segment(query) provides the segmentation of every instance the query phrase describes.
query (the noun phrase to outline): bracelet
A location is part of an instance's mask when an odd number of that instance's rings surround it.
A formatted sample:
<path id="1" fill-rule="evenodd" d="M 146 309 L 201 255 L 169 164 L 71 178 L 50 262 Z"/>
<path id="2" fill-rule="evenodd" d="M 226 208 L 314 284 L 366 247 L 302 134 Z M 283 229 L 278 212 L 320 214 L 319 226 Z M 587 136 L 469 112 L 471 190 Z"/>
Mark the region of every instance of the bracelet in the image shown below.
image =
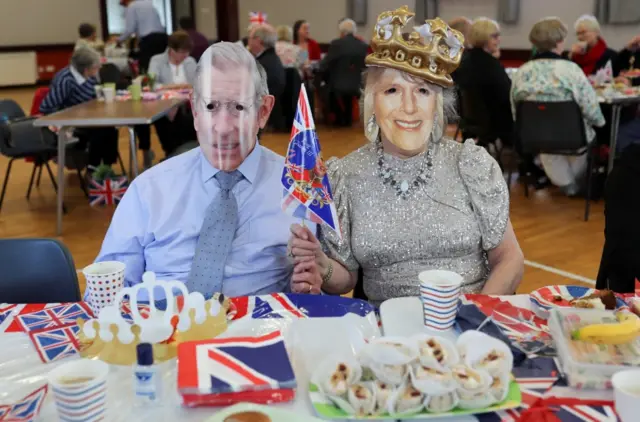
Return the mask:
<path id="1" fill-rule="evenodd" d="M 322 277 L 322 283 L 323 285 L 327 283 L 331 278 L 333 273 L 333 265 L 331 261 L 329 261 L 328 270 L 326 274 Z"/>

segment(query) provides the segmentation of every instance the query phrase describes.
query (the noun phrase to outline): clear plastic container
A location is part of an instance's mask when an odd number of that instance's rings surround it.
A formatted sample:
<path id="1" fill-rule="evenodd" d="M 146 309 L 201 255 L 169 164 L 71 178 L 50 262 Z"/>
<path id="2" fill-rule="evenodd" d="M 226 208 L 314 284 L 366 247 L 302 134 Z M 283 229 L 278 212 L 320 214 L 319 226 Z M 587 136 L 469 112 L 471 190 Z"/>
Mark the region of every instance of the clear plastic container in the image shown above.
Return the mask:
<path id="1" fill-rule="evenodd" d="M 606 323 L 616 323 L 614 312 L 599 310 L 566 308 L 553 308 L 549 320 L 549 328 L 556 345 L 561 370 L 570 386 L 579 389 L 611 389 L 611 378 L 616 372 L 627 369 L 631 366 L 640 366 L 640 339 L 624 345 L 611 345 L 572 340 L 571 335 L 572 331 L 589 324 Z"/>

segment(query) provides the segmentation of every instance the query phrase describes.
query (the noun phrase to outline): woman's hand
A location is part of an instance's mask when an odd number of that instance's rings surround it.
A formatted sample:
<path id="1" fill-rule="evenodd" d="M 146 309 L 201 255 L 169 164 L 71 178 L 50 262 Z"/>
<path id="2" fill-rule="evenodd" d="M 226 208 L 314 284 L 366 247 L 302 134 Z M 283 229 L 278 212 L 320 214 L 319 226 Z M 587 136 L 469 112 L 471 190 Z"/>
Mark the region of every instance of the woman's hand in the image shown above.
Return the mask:
<path id="1" fill-rule="evenodd" d="M 586 44 L 582 42 L 578 42 L 572 45 L 570 53 L 572 56 L 577 54 L 578 55 L 584 54 L 584 53 L 586 49 Z"/>
<path id="2" fill-rule="evenodd" d="M 314 294 L 320 294 L 323 282 L 323 277 L 321 276 L 320 269 L 316 260 L 311 259 L 306 261 L 301 262 L 295 265 L 291 281 L 291 291 L 295 293 Z"/>
<path id="3" fill-rule="evenodd" d="M 302 262 L 313 260 L 315 259 L 320 266 L 320 270 L 326 270 L 329 258 L 324 254 L 320 243 L 313 232 L 308 227 L 297 224 L 293 224 L 290 229 L 291 231 L 291 235 L 288 246 L 288 255 L 296 264 Z"/>

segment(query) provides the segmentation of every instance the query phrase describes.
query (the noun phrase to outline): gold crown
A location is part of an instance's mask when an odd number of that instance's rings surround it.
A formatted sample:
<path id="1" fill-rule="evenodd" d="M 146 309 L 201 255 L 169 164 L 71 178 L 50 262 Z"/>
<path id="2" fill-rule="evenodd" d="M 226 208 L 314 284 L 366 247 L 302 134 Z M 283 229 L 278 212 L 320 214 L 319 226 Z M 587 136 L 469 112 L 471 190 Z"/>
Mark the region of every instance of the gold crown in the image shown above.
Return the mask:
<path id="1" fill-rule="evenodd" d="M 143 342 L 152 344 L 155 361 L 162 362 L 176 357 L 178 344 L 183 342 L 210 339 L 215 337 L 227 330 L 227 313 L 230 303 L 228 299 L 217 293 L 209 300 L 205 300 L 202 294 L 195 292 L 189 293 L 184 283 L 177 281 L 156 281 L 155 274 L 148 272 L 143 275 L 143 283 L 133 286 L 123 288 L 118 294 L 114 303 L 102 309 L 97 319 L 84 320 L 78 319 L 79 328 L 78 341 L 81 356 L 87 358 L 97 358 L 111 364 L 122 365 L 133 365 L 137 359 L 137 345 Z M 168 308 L 163 311 L 158 310 L 154 304 L 150 304 L 146 315 L 141 314 L 136 299 L 139 291 L 145 291 L 151 298 L 157 289 L 164 290 Z M 127 322 L 121 315 L 122 304 L 125 298 L 129 297 L 132 323 Z"/>
<path id="2" fill-rule="evenodd" d="M 443 87 L 449 87 L 453 85 L 453 81 L 450 75 L 458 66 L 462 57 L 464 38 L 460 32 L 451 28 L 439 18 L 428 20 L 408 34 L 403 34 L 402 29 L 415 15 L 406 5 L 395 10 L 381 13 L 378 17 L 371 43 L 373 52 L 366 57 L 366 64 L 370 66 L 378 66 L 391 68 L 406 72 Z"/>

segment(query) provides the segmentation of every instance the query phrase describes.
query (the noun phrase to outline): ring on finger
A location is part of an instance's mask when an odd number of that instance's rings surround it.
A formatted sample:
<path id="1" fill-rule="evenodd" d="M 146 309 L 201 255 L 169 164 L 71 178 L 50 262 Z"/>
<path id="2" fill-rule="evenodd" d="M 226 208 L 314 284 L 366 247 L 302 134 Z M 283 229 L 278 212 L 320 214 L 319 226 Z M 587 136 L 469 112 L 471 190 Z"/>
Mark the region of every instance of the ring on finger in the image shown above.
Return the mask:
<path id="1" fill-rule="evenodd" d="M 307 285 L 309 286 L 308 293 L 310 294 L 312 291 L 312 285 L 311 284 Z"/>
<path id="2" fill-rule="evenodd" d="M 293 248 L 290 248 L 288 254 L 289 257 L 294 258 L 295 256 L 293 252 Z"/>

